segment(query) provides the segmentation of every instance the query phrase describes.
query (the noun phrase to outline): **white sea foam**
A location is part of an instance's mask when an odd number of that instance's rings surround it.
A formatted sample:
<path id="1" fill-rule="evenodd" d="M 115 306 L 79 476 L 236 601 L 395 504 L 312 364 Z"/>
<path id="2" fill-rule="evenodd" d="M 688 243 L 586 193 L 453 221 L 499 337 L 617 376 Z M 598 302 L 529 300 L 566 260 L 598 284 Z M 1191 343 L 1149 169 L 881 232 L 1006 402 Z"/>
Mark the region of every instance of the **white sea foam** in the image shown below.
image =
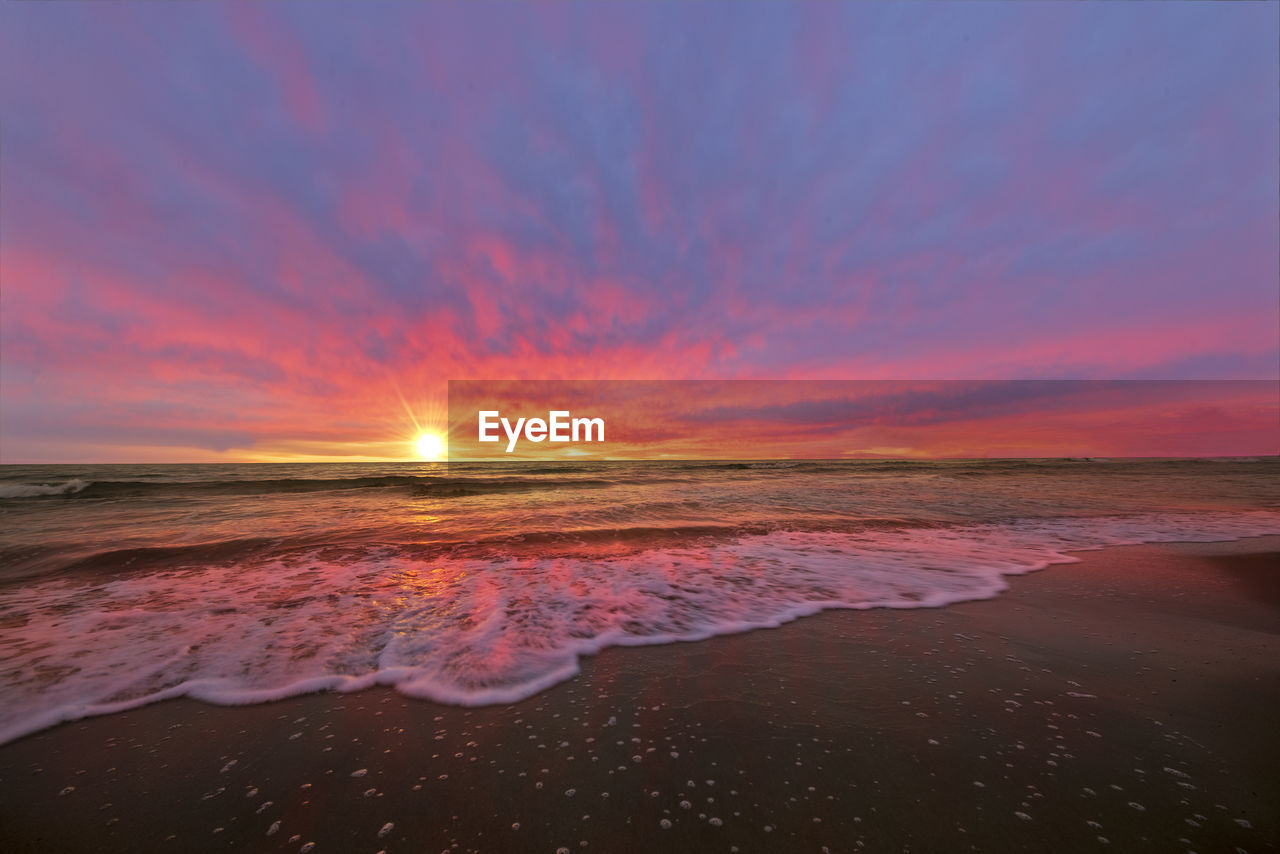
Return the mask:
<path id="1" fill-rule="evenodd" d="M 61 483 L 43 484 L 17 483 L 0 483 L 0 499 L 9 498 L 19 498 L 71 494 L 76 493 L 89 486 L 91 482 L 76 478 Z"/>
<path id="2" fill-rule="evenodd" d="M 1266 510 L 1100 518 L 1042 519 L 941 528 L 849 533 L 773 532 L 721 543 L 650 550 L 624 557 L 422 561 L 388 555 L 339 564 L 303 557 L 257 564 L 133 574 L 94 584 L 79 578 L 37 582 L 0 593 L 0 644 L 7 650 L 0 686 L 6 701 L 0 713 L 0 743 L 63 721 L 183 695 L 223 704 L 263 702 L 323 689 L 350 691 L 381 683 L 408 695 L 461 705 L 509 704 L 575 675 L 581 657 L 606 647 L 688 641 L 781 624 L 829 608 L 924 608 L 995 596 L 1006 588 L 1006 577 L 1073 560 L 1064 551 L 1152 541 L 1224 540 L 1280 532 L 1280 514 Z"/>

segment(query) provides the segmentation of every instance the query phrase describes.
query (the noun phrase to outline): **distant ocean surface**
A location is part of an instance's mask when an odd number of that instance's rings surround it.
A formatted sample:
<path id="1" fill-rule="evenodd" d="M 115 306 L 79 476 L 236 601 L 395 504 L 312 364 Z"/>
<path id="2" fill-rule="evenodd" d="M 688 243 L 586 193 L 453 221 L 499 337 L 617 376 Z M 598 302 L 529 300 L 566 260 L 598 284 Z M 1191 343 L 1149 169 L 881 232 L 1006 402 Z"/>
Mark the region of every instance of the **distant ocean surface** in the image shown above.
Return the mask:
<path id="1" fill-rule="evenodd" d="M 830 608 L 922 608 L 997 596 L 1011 576 L 1069 560 L 1064 551 L 1155 541 L 1220 540 L 1280 532 L 1280 459 L 1251 460 L 842 462 L 720 462 L 73 466 L 4 466 L 0 472 L 0 743 L 54 723 L 184 694 L 218 703 L 260 702 L 321 689 L 353 690 L 383 682 L 408 695 L 457 704 L 508 703 L 573 676 L 581 656 L 608 646 L 668 643 L 767 627 Z"/>

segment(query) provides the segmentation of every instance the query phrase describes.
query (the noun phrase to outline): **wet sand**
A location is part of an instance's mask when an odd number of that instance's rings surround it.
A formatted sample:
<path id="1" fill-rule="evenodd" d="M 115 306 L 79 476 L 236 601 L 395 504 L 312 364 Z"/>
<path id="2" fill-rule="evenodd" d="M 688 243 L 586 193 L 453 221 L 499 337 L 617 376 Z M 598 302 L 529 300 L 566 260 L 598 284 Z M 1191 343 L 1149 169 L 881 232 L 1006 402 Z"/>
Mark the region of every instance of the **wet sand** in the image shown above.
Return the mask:
<path id="1" fill-rule="evenodd" d="M 272 704 L 225 708 L 183 699 L 60 726 L 0 748 L 0 851 L 604 851 L 1265 851 L 1280 848 L 1280 541 L 1280 535 L 1223 544 L 1150 545 L 1082 553 L 1083 562 L 1009 580 L 1012 589 L 997 599 L 933 610 L 830 612 L 782 627 L 693 644 L 608 650 L 584 662 L 581 676 L 517 705 L 466 709 L 406 699 L 389 690 L 310 695 Z"/>

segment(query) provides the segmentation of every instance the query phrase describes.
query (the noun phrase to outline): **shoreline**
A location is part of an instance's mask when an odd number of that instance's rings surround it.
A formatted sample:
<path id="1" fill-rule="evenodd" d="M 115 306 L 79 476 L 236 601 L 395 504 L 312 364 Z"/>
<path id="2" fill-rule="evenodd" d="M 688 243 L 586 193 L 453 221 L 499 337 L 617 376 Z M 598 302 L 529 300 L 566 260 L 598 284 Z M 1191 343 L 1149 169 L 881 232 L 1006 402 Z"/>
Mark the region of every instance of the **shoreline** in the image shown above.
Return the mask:
<path id="1" fill-rule="evenodd" d="M 131 711 L 156 703 L 186 698 L 215 706 L 234 707 L 279 702 L 316 693 L 350 694 L 385 687 L 414 700 L 471 708 L 521 703 L 577 676 L 582 662 L 613 648 L 661 647 L 676 644 L 700 643 L 734 635 L 777 628 L 831 611 L 930 610 L 972 602 L 999 599 L 1012 588 L 1010 580 L 1036 574 L 1058 565 L 1077 563 L 1087 555 L 1114 548 L 1150 545 L 1221 545 L 1279 535 L 1251 534 L 1228 540 L 1191 539 L 1132 542 L 1047 551 L 1049 556 L 1036 564 L 1013 569 L 992 571 L 1000 588 L 967 594 L 972 597 L 930 603 L 914 599 L 902 603 L 852 604 L 805 603 L 766 621 L 729 628 L 720 627 L 695 636 L 617 637 L 596 639 L 587 647 L 573 651 L 574 667 L 541 675 L 530 683 L 498 691 L 500 699 L 458 699 L 400 690 L 400 672 L 410 668 L 392 668 L 354 675 L 329 674 L 305 677 L 288 684 L 259 689 L 227 687 L 217 678 L 198 678 L 139 698 L 100 703 L 79 703 L 56 707 L 24 722 L 0 730 L 0 748 L 64 724 Z"/>
<path id="2" fill-rule="evenodd" d="M 998 597 L 927 609 L 829 610 L 770 629 L 655 646 L 611 647 L 583 660 L 580 674 L 513 705 L 466 708 L 406 698 L 383 686 L 350 693 L 315 693 L 252 706 L 214 706 L 183 697 L 57 725 L 0 747 L 0 849 L 126 851 L 144 843 L 165 850 L 338 850 L 705 850 L 909 848 L 996 851 L 1034 850 L 1049 840 L 1075 850 L 1273 850 L 1280 839 L 1280 786 L 1267 759 L 1280 754 L 1270 712 L 1280 706 L 1279 535 L 1211 543 L 1162 543 L 1066 553 L 1080 560 L 1015 577 Z"/>

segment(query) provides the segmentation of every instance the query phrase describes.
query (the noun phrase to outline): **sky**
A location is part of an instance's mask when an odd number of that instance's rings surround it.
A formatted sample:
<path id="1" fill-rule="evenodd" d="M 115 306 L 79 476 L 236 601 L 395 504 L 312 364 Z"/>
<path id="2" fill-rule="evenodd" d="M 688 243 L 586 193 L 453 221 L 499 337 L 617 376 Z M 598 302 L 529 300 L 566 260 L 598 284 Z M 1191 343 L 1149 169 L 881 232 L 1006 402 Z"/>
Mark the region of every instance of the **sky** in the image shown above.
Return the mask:
<path id="1" fill-rule="evenodd" d="M 5 3 L 0 9 L 0 462 L 312 460 L 407 457 L 417 430 L 443 424 L 448 379 L 1276 379 L 1280 374 L 1280 4 L 382 3 L 112 3 Z M 1143 452 L 1141 434 L 1120 451 Z"/>
<path id="2" fill-rule="evenodd" d="M 1046 380 L 628 380 L 614 381 L 466 380 L 449 382 L 447 443 L 449 461 L 542 461 L 703 459 L 928 459 L 1084 457 L 1206 457 L 1275 455 L 1280 449 L 1280 386 L 1267 380 Z M 521 421 L 538 420 L 531 432 Z"/>

